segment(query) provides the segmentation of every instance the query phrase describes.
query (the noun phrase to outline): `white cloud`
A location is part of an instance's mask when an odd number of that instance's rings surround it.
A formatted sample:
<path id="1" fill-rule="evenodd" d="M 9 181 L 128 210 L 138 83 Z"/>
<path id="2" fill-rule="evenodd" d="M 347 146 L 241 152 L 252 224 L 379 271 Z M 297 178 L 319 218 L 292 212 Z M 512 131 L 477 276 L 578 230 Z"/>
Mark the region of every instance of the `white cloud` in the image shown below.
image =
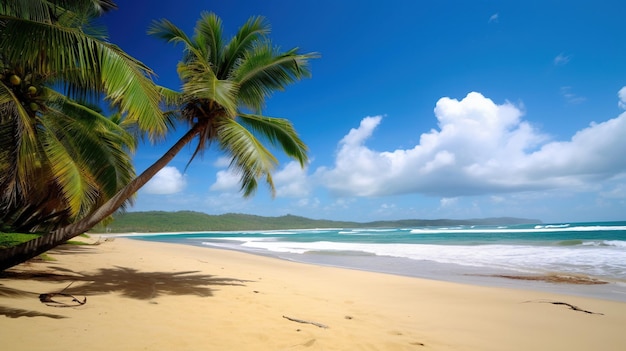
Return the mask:
<path id="1" fill-rule="evenodd" d="M 178 193 L 184 189 L 186 185 L 185 176 L 175 167 L 167 166 L 162 169 L 144 186 L 143 190 L 149 194 L 157 194 L 161 195 Z"/>
<path id="2" fill-rule="evenodd" d="M 555 66 L 559 66 L 567 64 L 570 60 L 570 56 L 563 54 L 565 53 L 561 53 L 555 57 L 553 61 Z"/>
<path id="3" fill-rule="evenodd" d="M 222 170 L 217 172 L 216 177 L 216 181 L 211 185 L 209 189 L 213 191 L 219 191 L 235 193 L 239 192 L 240 188 L 240 175 L 228 169 L 226 170 Z"/>
<path id="4" fill-rule="evenodd" d="M 283 169 L 277 172 L 272 176 L 276 189 L 276 197 L 304 197 L 309 195 L 311 191 L 309 182 L 307 180 L 306 170 L 301 168 L 299 163 L 291 161 Z"/>
<path id="5" fill-rule="evenodd" d="M 499 19 L 499 15 L 498 13 L 494 13 L 496 14 L 491 15 L 488 22 L 490 23 L 495 22 L 497 23 Z"/>
<path id="6" fill-rule="evenodd" d="M 619 103 L 618 101 L 618 106 L 622 109 L 626 109 L 626 86 L 624 87 L 622 87 L 618 93 Z"/>
<path id="7" fill-rule="evenodd" d="M 616 118 L 600 123 L 592 123 L 589 127 L 577 132 L 569 141 L 550 141 L 548 137 L 523 120 L 523 110 L 509 102 L 499 105 L 479 93 L 473 92 L 460 101 L 445 97 L 438 101 L 434 111 L 438 121 L 438 129 L 421 134 L 419 144 L 409 149 L 399 149 L 391 151 L 374 151 L 364 144 L 382 120 L 381 116 L 364 118 L 358 128 L 352 130 L 341 140 L 333 168 L 320 167 L 314 174 L 330 191 L 339 196 L 380 196 L 409 193 L 419 193 L 447 198 L 462 196 L 564 188 L 579 189 L 595 181 L 606 179 L 626 172 L 626 159 L 622 154 L 626 147 L 626 112 Z"/>

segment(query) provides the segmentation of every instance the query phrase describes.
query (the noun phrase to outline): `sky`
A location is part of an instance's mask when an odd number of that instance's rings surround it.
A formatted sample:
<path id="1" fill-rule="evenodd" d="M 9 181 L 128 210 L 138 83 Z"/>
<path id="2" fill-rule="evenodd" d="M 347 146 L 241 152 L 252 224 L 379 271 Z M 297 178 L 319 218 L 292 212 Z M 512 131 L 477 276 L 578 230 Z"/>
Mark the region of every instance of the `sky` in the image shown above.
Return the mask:
<path id="1" fill-rule="evenodd" d="M 253 197 L 243 198 L 239 190 L 238 177 L 228 170 L 228 158 L 212 149 L 185 168 L 194 148 L 186 148 L 138 193 L 132 211 L 168 211 L 191 210 L 212 214 L 243 213 L 265 216 L 297 215 L 310 218 L 366 222 L 375 220 L 508 217 L 539 219 L 545 223 L 626 220 L 626 47 L 623 43 L 626 1 L 598 1 L 358 0 L 263 0 L 165 1 L 117 0 L 119 9 L 102 17 L 111 41 L 155 71 L 157 83 L 176 90 L 181 86 L 175 68 L 182 55 L 182 49 L 145 34 L 152 21 L 166 18 L 191 35 L 201 12 L 214 12 L 222 19 L 228 38 L 251 16 L 264 16 L 272 26 L 271 41 L 285 51 L 298 46 L 302 52 L 318 52 L 320 57 L 311 61 L 312 76 L 272 95 L 263 112 L 267 116 L 289 118 L 308 147 L 310 161 L 304 169 L 276 150 L 280 163 L 273 174 L 277 196 L 273 197 L 263 182 Z M 137 172 L 141 172 L 166 151 L 186 130 L 182 125 L 159 144 L 142 143 L 133 158 Z"/>

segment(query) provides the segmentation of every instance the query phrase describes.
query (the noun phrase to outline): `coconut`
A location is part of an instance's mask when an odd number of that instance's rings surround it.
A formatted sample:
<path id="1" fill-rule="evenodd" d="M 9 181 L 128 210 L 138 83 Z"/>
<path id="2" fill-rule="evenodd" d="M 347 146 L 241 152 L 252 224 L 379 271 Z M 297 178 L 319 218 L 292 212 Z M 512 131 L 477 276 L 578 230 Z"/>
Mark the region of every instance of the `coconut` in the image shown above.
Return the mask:
<path id="1" fill-rule="evenodd" d="M 12 75 L 11 74 L 10 79 L 11 84 L 15 85 L 19 85 L 21 82 L 21 78 L 17 75 Z"/>
<path id="2" fill-rule="evenodd" d="M 39 105 L 35 102 L 31 102 L 29 105 L 30 109 L 35 112 L 39 110 Z"/>
<path id="3" fill-rule="evenodd" d="M 36 94 L 38 90 L 37 87 L 31 85 L 31 86 L 28 87 L 28 93 L 32 95 L 35 95 Z"/>

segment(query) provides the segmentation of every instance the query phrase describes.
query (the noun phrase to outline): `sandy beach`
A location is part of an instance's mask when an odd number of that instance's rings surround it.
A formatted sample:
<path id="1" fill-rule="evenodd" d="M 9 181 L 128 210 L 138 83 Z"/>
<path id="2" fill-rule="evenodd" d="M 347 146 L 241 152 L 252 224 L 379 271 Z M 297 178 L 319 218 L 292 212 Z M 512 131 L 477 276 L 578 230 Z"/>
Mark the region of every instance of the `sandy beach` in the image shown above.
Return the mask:
<path id="1" fill-rule="evenodd" d="M 54 250 L 51 254 L 57 261 L 27 263 L 5 272 L 0 279 L 0 335 L 3 350 L 367 350 L 626 350 L 626 303 L 554 294 L 544 292 L 475 286 L 297 263 L 231 251 L 117 238 L 95 246 L 72 246 Z M 47 303 L 40 302 L 40 294 L 49 294 Z"/>

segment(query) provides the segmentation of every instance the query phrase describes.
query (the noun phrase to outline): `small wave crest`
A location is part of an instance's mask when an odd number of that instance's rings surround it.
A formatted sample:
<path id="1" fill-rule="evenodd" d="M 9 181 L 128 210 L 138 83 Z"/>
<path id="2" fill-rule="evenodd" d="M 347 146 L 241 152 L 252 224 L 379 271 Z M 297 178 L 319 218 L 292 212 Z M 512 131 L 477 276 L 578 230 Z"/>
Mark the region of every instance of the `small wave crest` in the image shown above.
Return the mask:
<path id="1" fill-rule="evenodd" d="M 372 252 L 363 251 L 355 250 L 309 250 L 303 254 L 310 255 L 335 256 L 343 256 L 341 257 L 349 256 L 347 257 L 354 256 L 377 256 L 377 254 Z"/>
<path id="2" fill-rule="evenodd" d="M 556 244 L 558 246 L 571 246 L 582 245 L 585 243 L 581 240 L 563 240 L 565 241 L 561 241 Z"/>
<path id="3" fill-rule="evenodd" d="M 570 224 L 552 224 L 548 225 L 537 225 L 534 227 L 535 229 L 552 228 L 566 228 L 570 226 Z"/>
<path id="4" fill-rule="evenodd" d="M 417 228 L 409 230 L 411 234 L 426 234 L 459 233 L 520 233 L 567 232 L 592 232 L 615 231 L 626 231 L 626 226 L 592 226 L 580 225 L 560 224 L 558 225 L 537 225 L 531 228 L 475 228 L 469 229 L 463 228 L 459 229 L 449 228 Z"/>
<path id="5" fill-rule="evenodd" d="M 626 248 L 626 241 L 614 240 L 603 240 L 601 241 L 594 241 L 586 242 L 582 243 L 582 245 L 589 246 L 608 246 L 613 247 Z"/>

